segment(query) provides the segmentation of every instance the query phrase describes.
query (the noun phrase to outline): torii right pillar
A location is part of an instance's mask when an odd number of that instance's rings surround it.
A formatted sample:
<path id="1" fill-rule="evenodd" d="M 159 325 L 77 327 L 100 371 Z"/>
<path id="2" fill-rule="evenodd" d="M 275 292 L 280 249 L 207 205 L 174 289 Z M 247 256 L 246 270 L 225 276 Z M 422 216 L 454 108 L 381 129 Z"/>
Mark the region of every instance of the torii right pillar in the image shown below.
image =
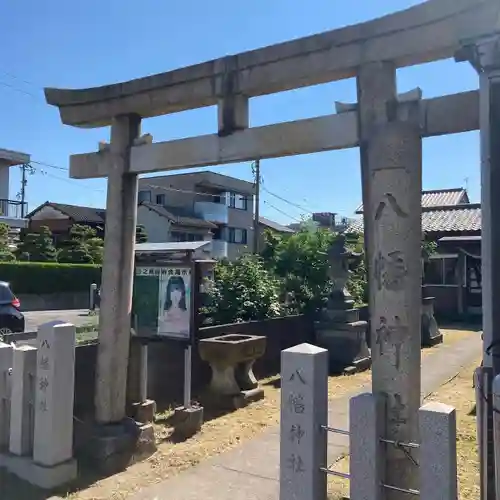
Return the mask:
<path id="1" fill-rule="evenodd" d="M 468 60 L 478 72 L 480 80 L 480 134 L 481 156 L 481 190 L 482 236 L 481 249 L 482 267 L 481 271 L 483 324 L 483 369 L 477 370 L 477 380 L 479 395 L 489 404 L 479 401 L 477 410 L 478 428 L 481 468 L 481 500 L 492 500 L 498 498 L 495 494 L 495 489 L 499 490 L 500 478 L 500 428 L 493 429 L 493 411 L 491 397 L 492 378 L 500 374 L 500 190 L 500 32 L 487 38 L 477 40 L 465 46 L 456 56 L 457 61 Z"/>
<path id="2" fill-rule="evenodd" d="M 358 92 L 358 109 L 364 209 L 364 223 L 368 262 L 372 349 L 372 388 L 374 396 L 386 405 L 386 419 L 380 437 L 397 442 L 418 442 L 418 412 L 420 405 L 420 380 L 421 236 L 422 143 L 420 124 L 420 106 L 419 93 L 414 101 L 398 103 L 395 65 L 389 62 L 366 64 L 358 70 L 357 80 Z M 383 483 L 393 487 L 409 490 L 418 490 L 419 476 L 414 457 L 390 445 L 386 450 L 385 463 L 382 467 Z M 393 500 L 401 498 L 402 492 L 385 488 L 377 493 L 376 499 Z"/>

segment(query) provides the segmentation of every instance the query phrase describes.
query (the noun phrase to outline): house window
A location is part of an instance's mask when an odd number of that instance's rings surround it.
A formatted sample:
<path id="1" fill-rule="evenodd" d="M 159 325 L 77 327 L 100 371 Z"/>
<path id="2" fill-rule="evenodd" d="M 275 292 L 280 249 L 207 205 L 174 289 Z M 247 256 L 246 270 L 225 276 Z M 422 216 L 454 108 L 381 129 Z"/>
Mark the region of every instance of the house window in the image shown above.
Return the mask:
<path id="1" fill-rule="evenodd" d="M 138 203 L 145 202 L 151 202 L 151 191 L 139 191 L 138 194 Z"/>
<path id="2" fill-rule="evenodd" d="M 458 256 L 454 254 L 434 254 L 424 266 L 424 284 L 431 285 L 457 285 L 458 283 L 457 270 L 458 260 Z"/>
<path id="3" fill-rule="evenodd" d="M 223 228 L 219 227 L 218 227 L 212 231 L 212 239 L 217 240 L 222 240 L 223 238 Z"/>
<path id="4" fill-rule="evenodd" d="M 230 193 L 229 207 L 234 208 L 242 210 L 247 210 L 248 202 L 248 200 L 246 196 L 241 194 L 234 193 Z"/>
<path id="5" fill-rule="evenodd" d="M 193 233 L 188 233 L 177 231 L 172 231 L 171 233 L 171 237 L 172 241 L 179 242 L 188 242 L 199 241 L 203 239 L 200 235 Z"/>
<path id="6" fill-rule="evenodd" d="M 246 245 L 247 243 L 247 231 L 246 229 L 234 228 L 228 228 L 228 243 L 242 244 Z"/>
<path id="7" fill-rule="evenodd" d="M 156 204 L 164 206 L 165 204 L 165 194 L 157 194 L 156 197 Z"/>
<path id="8" fill-rule="evenodd" d="M 235 197 L 235 208 L 243 210 L 247 210 L 248 201 L 246 195 L 236 194 Z"/>

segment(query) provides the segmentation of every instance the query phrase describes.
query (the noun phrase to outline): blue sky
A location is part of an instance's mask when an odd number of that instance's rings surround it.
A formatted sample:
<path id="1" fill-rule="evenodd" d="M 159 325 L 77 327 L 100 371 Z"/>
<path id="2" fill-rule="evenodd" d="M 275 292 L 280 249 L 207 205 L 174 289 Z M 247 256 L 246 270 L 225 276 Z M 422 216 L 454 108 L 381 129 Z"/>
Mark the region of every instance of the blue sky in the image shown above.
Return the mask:
<path id="1" fill-rule="evenodd" d="M 363 21 L 418 3 L 410 0 L 349 0 L 311 0 L 307 2 L 286 0 L 255 0 L 251 2 L 185 0 L 181 2 L 158 0 L 127 1 L 117 0 L 74 2 L 59 0 L 6 0 L 0 3 L 2 26 L 0 33 L 0 147 L 31 153 L 33 160 L 61 167 L 57 169 L 36 164 L 36 173 L 29 178 L 28 199 L 30 210 L 47 200 L 100 207 L 105 205 L 105 180 L 70 180 L 66 171 L 70 154 L 95 151 L 99 140 L 109 140 L 109 128 L 84 130 L 61 125 L 57 109 L 45 104 L 42 87 L 83 88 L 128 80 Z M 262 173 L 266 189 L 310 211 L 333 211 L 350 217 L 361 198 L 359 151 L 351 150 L 262 161 Z M 467 184 L 473 201 L 480 201 L 479 140 L 478 132 L 424 140 L 424 189 L 448 188 Z M 335 101 L 355 101 L 355 80 L 350 80 L 251 99 L 251 125 L 255 126 L 333 113 Z M 402 92 L 420 86 L 426 98 L 478 88 L 478 77 L 469 65 L 449 60 L 400 70 L 398 74 L 398 90 Z M 216 108 L 206 108 L 143 121 L 143 132 L 151 133 L 156 141 L 216 132 Z M 290 222 L 299 218 L 304 211 L 264 192 L 262 214 L 277 221 Z M 212 169 L 222 173 L 251 180 L 250 164 L 237 164 Z M 19 169 L 12 169 L 10 192 L 13 199 L 19 188 Z"/>

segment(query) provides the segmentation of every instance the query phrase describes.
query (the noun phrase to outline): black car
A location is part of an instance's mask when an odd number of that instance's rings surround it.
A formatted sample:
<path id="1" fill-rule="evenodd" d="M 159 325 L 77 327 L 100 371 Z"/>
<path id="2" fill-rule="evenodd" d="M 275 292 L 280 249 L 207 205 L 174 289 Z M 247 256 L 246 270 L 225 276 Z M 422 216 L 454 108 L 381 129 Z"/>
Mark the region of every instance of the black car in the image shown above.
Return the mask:
<path id="1" fill-rule="evenodd" d="M 14 294 L 11 289 L 9 283 L 0 281 L 0 337 L 6 334 L 13 333 L 24 332 L 25 326 L 25 318 L 20 309 L 20 301 Z"/>

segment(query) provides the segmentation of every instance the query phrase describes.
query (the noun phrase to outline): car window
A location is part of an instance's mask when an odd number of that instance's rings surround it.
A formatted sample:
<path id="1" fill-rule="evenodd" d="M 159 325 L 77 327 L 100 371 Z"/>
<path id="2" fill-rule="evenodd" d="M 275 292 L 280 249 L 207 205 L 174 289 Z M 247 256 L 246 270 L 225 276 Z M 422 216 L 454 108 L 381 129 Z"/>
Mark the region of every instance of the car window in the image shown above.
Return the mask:
<path id="1" fill-rule="evenodd" d="M 15 297 L 10 289 L 10 288 L 4 285 L 0 285 L 0 302 L 10 302 Z"/>

